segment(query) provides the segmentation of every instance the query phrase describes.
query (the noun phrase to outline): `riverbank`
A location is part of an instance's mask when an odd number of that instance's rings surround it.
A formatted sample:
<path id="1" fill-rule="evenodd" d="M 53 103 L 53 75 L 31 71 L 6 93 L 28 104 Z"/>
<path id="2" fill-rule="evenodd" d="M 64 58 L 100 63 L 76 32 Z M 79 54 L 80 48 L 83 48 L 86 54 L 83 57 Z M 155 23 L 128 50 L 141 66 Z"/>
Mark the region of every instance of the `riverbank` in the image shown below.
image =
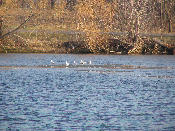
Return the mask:
<path id="1" fill-rule="evenodd" d="M 84 54 L 105 54 L 126 55 L 139 54 L 146 55 L 150 55 L 154 54 L 159 55 L 171 55 L 175 54 L 174 52 L 175 44 L 175 37 L 173 37 L 173 34 L 164 34 L 162 37 L 161 34 L 154 34 L 150 35 L 142 33 L 134 43 L 132 39 L 128 38 L 127 34 L 115 34 L 115 33 L 108 35 L 108 39 L 103 41 L 104 42 L 100 44 L 105 46 L 105 48 L 102 48 L 97 51 L 99 52 L 95 52 L 89 48 L 89 44 L 85 39 L 85 37 L 83 33 L 79 33 L 72 31 L 60 30 L 56 31 L 48 30 L 44 30 L 40 29 L 40 30 L 23 29 L 18 31 L 14 34 L 7 36 L 3 39 L 0 40 L 0 53 L 58 53 L 63 54 L 61 53 Z"/>
<path id="2" fill-rule="evenodd" d="M 15 35 L 15 37 L 7 39 L 3 39 L 1 42 L 0 47 L 0 53 L 55 53 L 60 54 L 64 53 L 79 54 L 104 54 L 125 55 L 131 55 L 135 54 L 148 55 L 171 55 L 175 54 L 175 47 L 173 38 L 171 38 L 172 40 L 167 43 L 156 38 L 149 38 L 143 37 L 139 39 L 137 43 L 126 43 L 126 41 L 123 41 L 119 39 L 112 39 L 112 38 L 105 41 L 104 45 L 108 45 L 108 47 L 104 49 L 102 49 L 96 53 L 95 53 L 88 48 L 88 44 L 86 41 L 74 40 L 60 41 L 57 39 L 51 38 L 49 42 L 49 40 L 36 40 L 32 39 L 32 40 L 25 39 L 17 35 Z M 164 38 L 165 41 L 168 38 Z"/>
<path id="3" fill-rule="evenodd" d="M 174 51 L 173 50 L 175 47 L 175 38 L 173 32 L 171 33 L 164 32 L 163 37 L 161 32 L 155 30 L 148 32 L 144 32 L 140 33 L 139 37 L 136 41 L 132 41 L 133 38 L 128 38 L 128 32 L 122 33 L 117 33 L 121 30 L 110 30 L 107 35 L 103 32 L 97 32 L 97 36 L 93 31 L 87 33 L 77 29 L 77 25 L 73 22 L 75 18 L 71 18 L 70 15 L 74 12 L 69 12 L 68 15 L 65 14 L 58 18 L 54 16 L 55 10 L 34 10 L 32 14 L 35 14 L 33 18 L 29 21 L 21 28 L 14 33 L 0 40 L 0 53 L 63 53 L 84 54 L 88 53 L 97 54 L 115 54 L 120 55 L 141 54 L 145 55 L 158 54 L 160 55 L 165 54 L 172 55 Z M 13 11 L 9 8 L 3 16 L 3 25 L 1 25 L 1 34 L 4 34 L 16 28 L 28 18 L 31 14 L 31 10 L 27 9 L 13 9 Z M 90 38 L 94 38 L 93 43 L 95 45 L 90 45 L 87 40 Z M 91 37 L 86 35 L 89 34 L 94 33 Z M 89 47 L 94 47 L 95 49 L 93 50 Z M 96 38 L 100 38 L 99 42 Z M 102 36 L 102 41 L 100 37 L 100 36 Z"/>

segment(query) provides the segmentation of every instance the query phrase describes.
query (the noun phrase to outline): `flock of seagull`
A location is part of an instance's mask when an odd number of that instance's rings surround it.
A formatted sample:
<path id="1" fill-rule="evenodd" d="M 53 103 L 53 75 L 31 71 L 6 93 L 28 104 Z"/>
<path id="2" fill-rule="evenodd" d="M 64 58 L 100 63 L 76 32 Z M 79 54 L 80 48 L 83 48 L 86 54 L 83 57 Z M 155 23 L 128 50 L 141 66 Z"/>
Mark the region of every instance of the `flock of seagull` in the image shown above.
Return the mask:
<path id="1" fill-rule="evenodd" d="M 87 64 L 91 65 L 92 63 L 91 59 L 89 62 L 87 62 L 82 60 L 78 63 L 76 63 L 76 61 L 73 62 L 74 65 L 78 65 L 78 64 L 83 65 Z M 71 64 L 66 60 L 66 61 L 65 65 L 68 66 Z M 51 65 L 52 64 L 56 64 L 55 63 L 53 60 L 50 60 Z"/>

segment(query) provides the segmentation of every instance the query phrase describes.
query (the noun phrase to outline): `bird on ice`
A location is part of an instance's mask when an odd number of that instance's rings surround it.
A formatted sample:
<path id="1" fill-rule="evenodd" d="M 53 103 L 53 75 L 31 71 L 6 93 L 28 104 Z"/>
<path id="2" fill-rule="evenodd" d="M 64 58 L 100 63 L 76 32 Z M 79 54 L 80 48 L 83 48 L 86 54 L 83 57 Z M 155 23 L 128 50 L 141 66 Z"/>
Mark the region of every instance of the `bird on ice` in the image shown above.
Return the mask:
<path id="1" fill-rule="evenodd" d="M 76 61 L 74 61 L 74 64 L 77 65 Z"/>
<path id="2" fill-rule="evenodd" d="M 66 66 L 69 66 L 70 65 L 66 60 Z"/>
<path id="3" fill-rule="evenodd" d="M 55 63 L 53 60 L 49 61 L 53 64 Z"/>
<path id="4" fill-rule="evenodd" d="M 82 60 L 81 59 L 80 64 L 86 64 L 86 62 Z"/>

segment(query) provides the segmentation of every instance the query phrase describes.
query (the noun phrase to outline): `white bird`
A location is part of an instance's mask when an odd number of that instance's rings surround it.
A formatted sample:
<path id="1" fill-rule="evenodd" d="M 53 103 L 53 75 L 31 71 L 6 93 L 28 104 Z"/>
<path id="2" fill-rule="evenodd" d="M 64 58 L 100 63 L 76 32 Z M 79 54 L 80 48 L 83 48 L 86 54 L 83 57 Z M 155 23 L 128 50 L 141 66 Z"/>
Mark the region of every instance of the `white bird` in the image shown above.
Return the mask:
<path id="1" fill-rule="evenodd" d="M 89 63 L 91 66 L 92 63 L 90 59 Z"/>
<path id="2" fill-rule="evenodd" d="M 54 61 L 53 60 L 49 61 L 53 64 L 54 64 Z"/>
<path id="3" fill-rule="evenodd" d="M 81 59 L 80 64 L 86 64 L 86 62 L 82 60 Z"/>
<path id="4" fill-rule="evenodd" d="M 66 60 L 66 66 L 69 66 L 70 65 Z"/>
<path id="5" fill-rule="evenodd" d="M 74 60 L 74 64 L 78 64 L 75 62 Z"/>

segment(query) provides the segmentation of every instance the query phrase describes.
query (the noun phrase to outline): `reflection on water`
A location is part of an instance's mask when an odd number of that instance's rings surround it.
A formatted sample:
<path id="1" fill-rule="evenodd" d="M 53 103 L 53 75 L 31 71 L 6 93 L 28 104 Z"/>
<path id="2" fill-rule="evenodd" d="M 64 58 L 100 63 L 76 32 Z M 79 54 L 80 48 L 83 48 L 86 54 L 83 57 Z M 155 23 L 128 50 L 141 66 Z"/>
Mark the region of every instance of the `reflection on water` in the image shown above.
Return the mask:
<path id="1" fill-rule="evenodd" d="M 175 87 L 175 60 L 174 56 L 136 56 L 80 55 L 63 55 L 41 54 L 0 54 L 0 130 L 169 130 L 175 130 Z M 92 60 L 92 64 L 78 64 L 74 65 L 75 60 L 77 64 L 80 60 L 88 61 Z M 65 64 L 66 59 L 71 64 L 67 67 Z M 49 61 L 54 60 L 54 64 Z"/>

